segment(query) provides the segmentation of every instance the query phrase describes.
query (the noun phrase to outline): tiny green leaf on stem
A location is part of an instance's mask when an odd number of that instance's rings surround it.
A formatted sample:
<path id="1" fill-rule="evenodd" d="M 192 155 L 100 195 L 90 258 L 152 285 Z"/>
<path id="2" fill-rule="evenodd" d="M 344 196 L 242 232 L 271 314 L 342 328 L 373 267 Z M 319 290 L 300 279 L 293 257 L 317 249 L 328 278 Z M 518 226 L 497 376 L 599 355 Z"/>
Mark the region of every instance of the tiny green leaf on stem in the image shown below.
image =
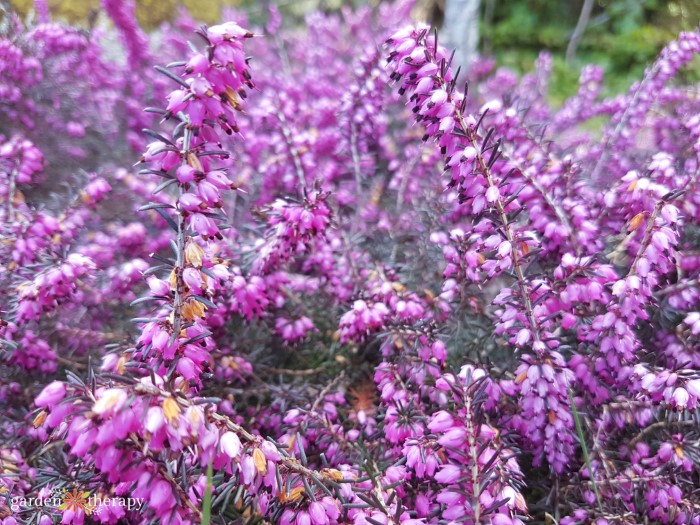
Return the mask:
<path id="1" fill-rule="evenodd" d="M 159 72 L 173 80 L 178 83 L 185 88 L 190 89 L 190 87 L 184 80 L 173 73 L 167 69 L 161 66 L 156 66 L 155 69 Z"/>

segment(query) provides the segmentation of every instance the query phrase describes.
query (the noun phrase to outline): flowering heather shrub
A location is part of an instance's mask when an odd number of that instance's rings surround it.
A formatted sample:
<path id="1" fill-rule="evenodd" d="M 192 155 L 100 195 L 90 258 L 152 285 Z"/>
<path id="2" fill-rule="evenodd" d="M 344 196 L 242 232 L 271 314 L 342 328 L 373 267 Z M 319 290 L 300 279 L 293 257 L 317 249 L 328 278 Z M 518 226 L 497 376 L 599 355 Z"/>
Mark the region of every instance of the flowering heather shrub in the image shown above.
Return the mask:
<path id="1" fill-rule="evenodd" d="M 700 51 L 700 32 L 679 34 L 627 94 L 602 99 L 602 70 L 594 65 L 582 69 L 578 92 L 557 109 L 546 103 L 551 57 L 542 53 L 533 72 L 521 78 L 482 59 L 468 72 L 455 71 L 435 32 L 409 20 L 410 2 L 308 16 L 305 30 L 286 30 L 274 8 L 264 28 L 251 28 L 241 13 L 230 12 L 226 22 L 203 28 L 184 16 L 152 38 L 135 23 L 133 2 L 101 2 L 117 33 L 125 61 L 115 61 L 104 29 L 86 33 L 47 20 L 26 26 L 10 16 L 0 40 L 0 226 L 0 338 L 0 518 L 2 524 L 97 523 L 382 524 L 700 524 L 700 196 L 700 100 L 676 78 Z M 61 489 L 86 498 L 54 508 L 41 502 Z M 109 504 L 110 498 L 139 499 L 139 508 Z"/>

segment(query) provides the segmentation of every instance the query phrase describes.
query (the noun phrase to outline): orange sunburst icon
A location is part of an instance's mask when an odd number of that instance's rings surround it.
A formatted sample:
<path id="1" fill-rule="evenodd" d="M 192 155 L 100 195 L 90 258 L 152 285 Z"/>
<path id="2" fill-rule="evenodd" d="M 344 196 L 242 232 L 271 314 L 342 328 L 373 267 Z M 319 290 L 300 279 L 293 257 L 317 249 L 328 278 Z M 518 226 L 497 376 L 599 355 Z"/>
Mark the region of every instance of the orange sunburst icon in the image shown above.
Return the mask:
<path id="1" fill-rule="evenodd" d="M 67 490 L 63 489 L 63 503 L 59 506 L 59 510 L 71 510 L 75 512 L 82 509 L 86 514 L 90 514 L 92 510 L 88 500 L 91 492 L 79 492 L 74 488 L 72 492 L 68 492 Z"/>

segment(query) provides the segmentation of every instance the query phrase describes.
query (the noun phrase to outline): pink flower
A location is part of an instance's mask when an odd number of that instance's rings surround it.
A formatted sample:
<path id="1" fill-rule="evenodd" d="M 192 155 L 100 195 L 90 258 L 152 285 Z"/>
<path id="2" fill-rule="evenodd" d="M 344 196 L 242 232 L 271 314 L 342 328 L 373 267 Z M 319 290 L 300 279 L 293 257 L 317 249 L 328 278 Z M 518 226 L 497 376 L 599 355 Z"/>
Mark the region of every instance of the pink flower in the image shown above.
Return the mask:
<path id="1" fill-rule="evenodd" d="M 150 493 L 149 504 L 159 516 L 163 516 L 174 506 L 175 500 L 170 484 L 166 481 L 161 479 L 154 483 Z"/>
<path id="2" fill-rule="evenodd" d="M 681 409 L 686 407 L 688 403 L 689 397 L 688 391 L 684 388 L 680 387 L 682 388 L 677 388 L 673 390 L 672 398 L 674 403 L 676 407 Z"/>
<path id="3" fill-rule="evenodd" d="M 435 413 L 432 417 L 428 427 L 433 433 L 440 433 L 444 432 L 449 429 L 455 425 L 455 421 L 452 415 L 448 412 L 443 410 Z"/>
<path id="4" fill-rule="evenodd" d="M 311 519 L 312 525 L 328 525 L 330 521 L 323 504 L 319 501 L 315 501 L 310 504 L 309 509 L 309 515 Z"/>
<path id="5" fill-rule="evenodd" d="M 228 431 L 221 436 L 220 441 L 220 445 L 221 451 L 229 457 L 233 459 L 238 458 L 240 454 L 241 450 L 241 444 L 240 440 L 236 434 L 232 432 Z"/>
<path id="6" fill-rule="evenodd" d="M 104 417 L 110 416 L 119 412 L 126 402 L 128 396 L 126 391 L 122 388 L 113 388 L 102 391 L 96 394 L 96 401 L 92 409 L 93 412 Z"/>
<path id="7" fill-rule="evenodd" d="M 449 464 L 441 466 L 439 471 L 434 475 L 434 478 L 437 482 L 442 483 L 447 485 L 455 483 L 463 474 L 462 470 L 458 467 L 454 465 Z"/>
<path id="8" fill-rule="evenodd" d="M 687 382 L 685 386 L 688 394 L 696 399 L 700 399 L 700 379 L 692 379 Z"/>
<path id="9" fill-rule="evenodd" d="M 157 278 L 153 276 L 150 276 L 147 281 L 149 287 L 151 291 L 154 296 L 165 296 L 169 295 L 170 291 L 170 285 L 164 281 Z"/>
<path id="10" fill-rule="evenodd" d="M 450 447 L 459 448 L 463 446 L 467 438 L 467 432 L 465 428 L 461 427 L 452 428 L 443 434 L 438 440 L 439 444 L 445 447 Z"/>
<path id="11" fill-rule="evenodd" d="M 59 381 L 55 381 L 48 384 L 35 399 L 35 403 L 38 407 L 45 408 L 51 408 L 54 406 L 64 398 L 66 393 L 66 388 L 64 383 Z"/>

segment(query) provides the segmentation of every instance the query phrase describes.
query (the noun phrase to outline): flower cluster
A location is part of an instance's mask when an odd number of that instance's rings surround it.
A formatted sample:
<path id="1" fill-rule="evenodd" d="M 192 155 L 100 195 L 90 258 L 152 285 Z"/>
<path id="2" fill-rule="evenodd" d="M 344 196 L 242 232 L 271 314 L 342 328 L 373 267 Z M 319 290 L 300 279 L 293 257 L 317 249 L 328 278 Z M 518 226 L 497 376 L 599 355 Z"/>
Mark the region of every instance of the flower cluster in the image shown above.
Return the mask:
<path id="1" fill-rule="evenodd" d="M 581 69 L 577 92 L 556 109 L 547 95 L 555 57 L 543 51 L 523 78 L 482 56 L 466 74 L 468 85 L 428 25 L 406 26 L 414 2 L 408 0 L 307 15 L 305 28 L 289 28 L 278 8 L 248 21 L 244 11 L 226 10 L 226 22 L 202 27 L 184 13 L 151 35 L 136 22 L 134 2 L 103 1 L 101 22 L 83 30 L 51 21 L 46 2 L 36 2 L 39 23 L 6 13 L 0 38 L 0 233 L 0 524 L 280 523 L 286 525 L 407 525 L 559 523 L 563 525 L 656 523 L 698 525 L 700 362 L 700 102 L 680 71 L 700 51 L 698 31 L 681 34 L 627 93 L 607 98 L 602 68 L 592 64 Z M 143 500 L 139 509 L 102 504 L 38 506 L 49 494 L 75 490 L 79 494 Z"/>
<path id="2" fill-rule="evenodd" d="M 76 254 L 70 254 L 60 266 L 52 268 L 36 276 L 31 282 L 23 283 L 18 287 L 18 302 L 16 316 L 17 321 L 21 323 L 38 319 L 58 306 L 62 300 L 74 293 L 81 278 L 90 274 L 95 267 L 93 262 L 89 258 Z"/>
<path id="3" fill-rule="evenodd" d="M 304 202 L 300 204 L 288 203 L 282 200 L 277 200 L 262 212 L 268 217 L 267 222 L 270 228 L 262 245 L 259 250 L 258 257 L 254 264 L 254 272 L 263 274 L 279 267 L 293 257 L 303 255 L 312 248 L 315 238 L 324 236 L 331 223 L 332 213 L 325 201 L 328 197 L 327 193 L 318 191 L 304 198 Z"/>

